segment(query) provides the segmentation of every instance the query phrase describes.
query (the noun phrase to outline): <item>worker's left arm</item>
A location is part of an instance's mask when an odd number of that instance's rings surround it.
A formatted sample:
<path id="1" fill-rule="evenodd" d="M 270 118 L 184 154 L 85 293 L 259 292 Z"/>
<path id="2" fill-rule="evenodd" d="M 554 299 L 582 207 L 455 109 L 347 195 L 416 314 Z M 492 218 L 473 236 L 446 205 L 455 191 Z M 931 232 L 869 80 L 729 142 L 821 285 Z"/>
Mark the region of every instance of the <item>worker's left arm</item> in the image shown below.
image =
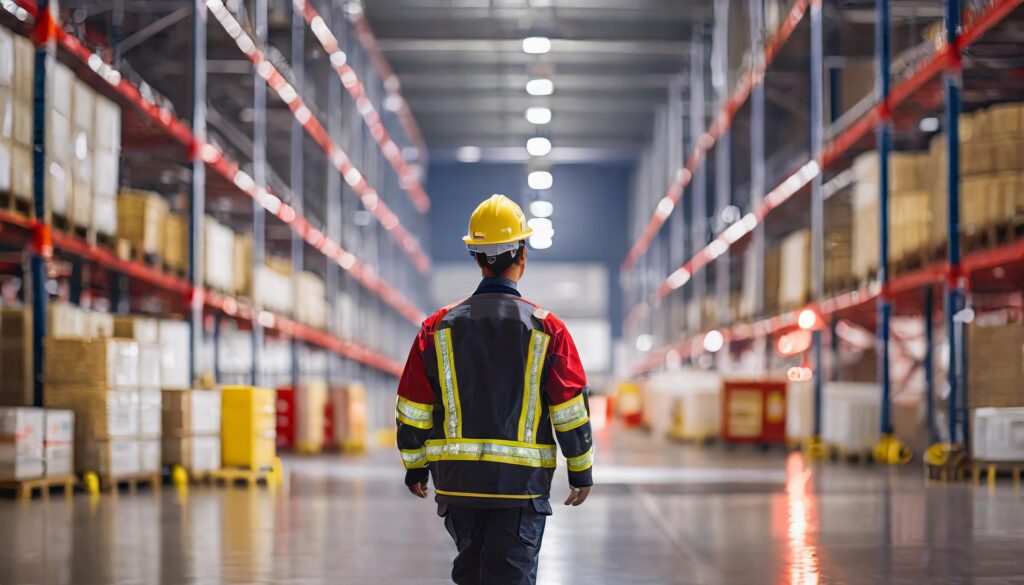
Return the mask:
<path id="1" fill-rule="evenodd" d="M 413 493 L 421 497 L 426 497 L 426 483 L 429 475 L 425 445 L 433 427 L 433 406 L 435 394 L 427 375 L 423 353 L 432 348 L 432 318 L 423 324 L 410 350 L 399 384 L 396 408 L 397 442 L 406 471 L 405 483 Z"/>
<path id="2" fill-rule="evenodd" d="M 550 408 L 551 418 L 559 445 L 568 463 L 569 484 L 574 488 L 587 488 L 593 485 L 592 474 L 594 447 L 589 416 L 588 393 L 586 376 L 575 345 L 563 322 L 548 313 L 543 321 L 546 331 L 551 337 L 548 349 L 549 366 L 546 381 L 546 393 Z"/>

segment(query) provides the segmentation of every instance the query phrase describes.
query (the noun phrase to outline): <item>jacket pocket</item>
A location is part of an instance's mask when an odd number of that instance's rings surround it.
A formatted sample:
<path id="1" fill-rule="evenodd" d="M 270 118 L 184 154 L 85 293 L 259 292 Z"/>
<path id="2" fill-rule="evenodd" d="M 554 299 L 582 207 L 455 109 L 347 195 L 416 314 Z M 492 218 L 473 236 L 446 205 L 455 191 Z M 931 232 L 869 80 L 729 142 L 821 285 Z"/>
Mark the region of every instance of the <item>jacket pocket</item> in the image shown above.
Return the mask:
<path id="1" fill-rule="evenodd" d="M 542 539 L 546 521 L 547 514 L 540 513 L 536 511 L 535 506 L 525 506 L 521 508 L 519 526 L 519 538 L 522 543 L 533 548 L 539 548 Z"/>

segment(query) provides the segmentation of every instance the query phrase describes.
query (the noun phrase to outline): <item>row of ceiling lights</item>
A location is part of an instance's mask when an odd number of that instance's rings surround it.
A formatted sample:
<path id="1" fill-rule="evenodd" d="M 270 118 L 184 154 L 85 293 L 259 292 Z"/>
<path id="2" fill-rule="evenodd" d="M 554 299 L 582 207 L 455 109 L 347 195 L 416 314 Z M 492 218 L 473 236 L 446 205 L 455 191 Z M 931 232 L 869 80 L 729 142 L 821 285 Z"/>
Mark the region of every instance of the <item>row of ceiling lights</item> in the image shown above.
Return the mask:
<path id="1" fill-rule="evenodd" d="M 533 217 L 527 223 L 534 231 L 529 242 L 532 247 L 538 249 L 550 248 L 553 242 L 554 228 L 550 218 L 553 213 L 553 204 L 549 201 L 538 199 L 530 203 L 530 212 Z M 529 188 L 537 191 L 547 191 L 553 187 L 553 177 L 549 170 L 534 170 L 528 174 L 527 180 Z M 543 97 L 552 95 L 554 91 L 554 82 L 549 78 L 533 78 L 527 81 L 525 89 L 528 94 L 535 97 Z M 551 41 L 546 37 L 532 36 L 524 39 L 522 45 L 524 53 L 535 55 L 547 54 L 551 49 Z M 549 124 L 552 118 L 551 108 L 537 105 L 528 107 L 525 113 L 526 120 L 537 127 Z M 542 135 L 527 139 L 526 147 L 528 154 L 533 157 L 544 157 L 552 151 L 551 141 Z"/>

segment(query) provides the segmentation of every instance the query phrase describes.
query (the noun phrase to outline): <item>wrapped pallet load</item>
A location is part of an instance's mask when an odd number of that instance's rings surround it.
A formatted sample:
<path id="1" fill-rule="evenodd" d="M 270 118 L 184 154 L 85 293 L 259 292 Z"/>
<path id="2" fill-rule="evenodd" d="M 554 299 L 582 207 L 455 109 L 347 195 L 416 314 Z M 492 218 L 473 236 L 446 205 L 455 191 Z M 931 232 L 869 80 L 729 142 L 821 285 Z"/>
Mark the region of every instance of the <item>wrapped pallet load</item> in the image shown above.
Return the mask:
<path id="1" fill-rule="evenodd" d="M 296 301 L 295 312 L 297 320 L 307 325 L 324 330 L 327 325 L 326 289 L 324 281 L 315 273 L 304 271 L 297 275 L 298 281 L 296 291 Z"/>
<path id="2" fill-rule="evenodd" d="M 94 153 L 92 226 L 98 236 L 111 240 L 117 235 L 118 228 L 117 197 L 121 143 L 121 109 L 117 104 L 101 95 L 95 94 L 95 104 Z"/>
<path id="3" fill-rule="evenodd" d="M 89 229 L 93 222 L 94 140 L 95 91 L 81 80 L 75 79 L 73 83 L 71 130 L 73 149 L 70 162 L 71 182 L 73 191 L 71 217 L 72 223 L 77 227 Z"/>
<path id="4" fill-rule="evenodd" d="M 185 390 L 193 387 L 190 372 L 191 355 L 190 351 L 191 331 L 189 324 L 183 321 L 161 320 L 158 326 L 158 340 L 161 358 L 160 363 L 160 381 L 162 389 L 172 389 Z"/>
<path id="5" fill-rule="evenodd" d="M 34 77 L 35 47 L 29 39 L 14 35 L 13 39 L 14 69 L 12 116 L 13 137 L 11 155 L 11 189 L 15 198 L 30 203 L 33 197 L 33 180 L 32 165 L 33 151 Z"/>
<path id="6" fill-rule="evenodd" d="M 191 473 L 202 473 L 216 470 L 221 467 L 221 407 L 220 392 L 213 390 L 163 390 L 162 395 L 162 461 L 165 466 L 180 466 Z"/>
<path id="7" fill-rule="evenodd" d="M 13 110 L 15 98 L 14 92 L 15 72 L 14 36 L 10 30 L 3 27 L 0 31 L 0 114 L 3 120 L 11 120 L 14 114 Z M 0 192 L 7 194 L 12 193 L 12 151 L 14 147 L 13 124 L 3 123 L 0 127 Z"/>
<path id="8" fill-rule="evenodd" d="M 310 454 L 319 452 L 325 443 L 324 433 L 325 423 L 325 410 L 327 402 L 327 389 L 326 384 L 320 381 L 312 381 L 300 385 L 294 398 L 295 418 L 295 447 L 298 452 Z"/>
<path id="9" fill-rule="evenodd" d="M 2 307 L 0 311 L 0 374 L 0 406 L 29 406 L 33 404 L 32 343 L 31 333 L 32 327 L 31 312 L 25 308 Z"/>
<path id="10" fill-rule="evenodd" d="M 292 314 L 295 307 L 295 292 L 292 284 L 290 265 L 286 262 L 279 261 L 275 262 L 269 258 L 267 264 L 257 268 L 253 276 L 253 297 L 257 305 L 272 311 L 288 315 Z"/>
<path id="11" fill-rule="evenodd" d="M 234 293 L 235 281 L 234 262 L 235 234 L 230 228 L 207 216 L 205 220 L 204 231 L 204 268 L 205 272 L 204 281 L 211 288 L 230 294 Z"/>
<path id="12" fill-rule="evenodd" d="M 1021 323 L 987 322 L 979 319 L 969 325 L 967 333 L 968 341 L 968 378 L 970 385 L 968 396 L 969 408 L 996 407 L 1024 407 L 1024 327 Z"/>
<path id="13" fill-rule="evenodd" d="M 781 259 L 780 266 L 779 291 L 779 298 L 780 307 L 784 310 L 797 308 L 806 304 L 809 298 L 810 236 L 810 231 L 806 229 L 801 229 L 783 238 L 780 248 Z"/>
<path id="14" fill-rule="evenodd" d="M 182 215 L 168 214 L 166 218 L 164 228 L 163 259 L 165 266 L 171 271 L 184 274 L 188 265 L 189 244 L 188 239 L 188 219 Z"/>
<path id="15" fill-rule="evenodd" d="M 95 472 L 106 482 L 140 474 L 139 411 L 139 346 L 135 341 L 120 339 L 46 339 L 45 343 L 45 401 L 47 407 L 69 409 L 75 412 L 75 438 L 76 470 L 80 472 Z"/>
<path id="16" fill-rule="evenodd" d="M 52 81 L 53 87 L 51 105 L 46 111 L 47 148 L 46 152 L 48 159 L 46 167 L 45 193 L 48 212 L 69 226 L 71 222 L 73 188 L 72 167 L 75 155 L 75 146 L 72 128 L 74 75 L 68 67 L 58 62 L 53 69 Z"/>
<path id="17" fill-rule="evenodd" d="M 863 454 L 871 451 L 879 440 L 878 422 L 880 418 L 881 392 L 877 383 L 837 382 L 828 382 L 823 389 L 822 420 L 822 439 L 825 444 L 840 451 L 840 453 Z"/>
<path id="18" fill-rule="evenodd" d="M 359 452 L 365 449 L 367 429 L 366 410 L 366 392 L 364 387 L 356 382 L 348 385 L 332 387 L 330 391 L 333 436 L 329 442 L 340 449 L 352 452 Z"/>
<path id="19" fill-rule="evenodd" d="M 241 296 L 251 297 L 252 293 L 253 278 L 252 269 L 252 236 L 248 234 L 236 236 L 234 240 L 233 257 L 233 264 L 234 274 L 233 279 L 235 292 Z"/>
<path id="20" fill-rule="evenodd" d="M 0 407 L 0 442 L 6 447 L 0 450 L 0 481 L 17 481 L 42 477 L 45 471 L 44 454 L 44 434 L 45 415 L 43 409 L 23 407 Z"/>

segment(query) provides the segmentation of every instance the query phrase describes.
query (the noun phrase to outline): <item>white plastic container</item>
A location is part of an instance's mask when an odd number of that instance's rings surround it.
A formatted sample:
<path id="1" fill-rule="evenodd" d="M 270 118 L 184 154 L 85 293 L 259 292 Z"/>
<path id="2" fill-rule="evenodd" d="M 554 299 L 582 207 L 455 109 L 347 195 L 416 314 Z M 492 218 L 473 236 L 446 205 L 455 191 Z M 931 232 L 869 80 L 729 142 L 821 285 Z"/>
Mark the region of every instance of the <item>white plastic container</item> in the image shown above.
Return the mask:
<path id="1" fill-rule="evenodd" d="M 975 459 L 988 462 L 1024 462 L 1024 408 L 979 408 L 974 410 L 972 451 Z"/>

